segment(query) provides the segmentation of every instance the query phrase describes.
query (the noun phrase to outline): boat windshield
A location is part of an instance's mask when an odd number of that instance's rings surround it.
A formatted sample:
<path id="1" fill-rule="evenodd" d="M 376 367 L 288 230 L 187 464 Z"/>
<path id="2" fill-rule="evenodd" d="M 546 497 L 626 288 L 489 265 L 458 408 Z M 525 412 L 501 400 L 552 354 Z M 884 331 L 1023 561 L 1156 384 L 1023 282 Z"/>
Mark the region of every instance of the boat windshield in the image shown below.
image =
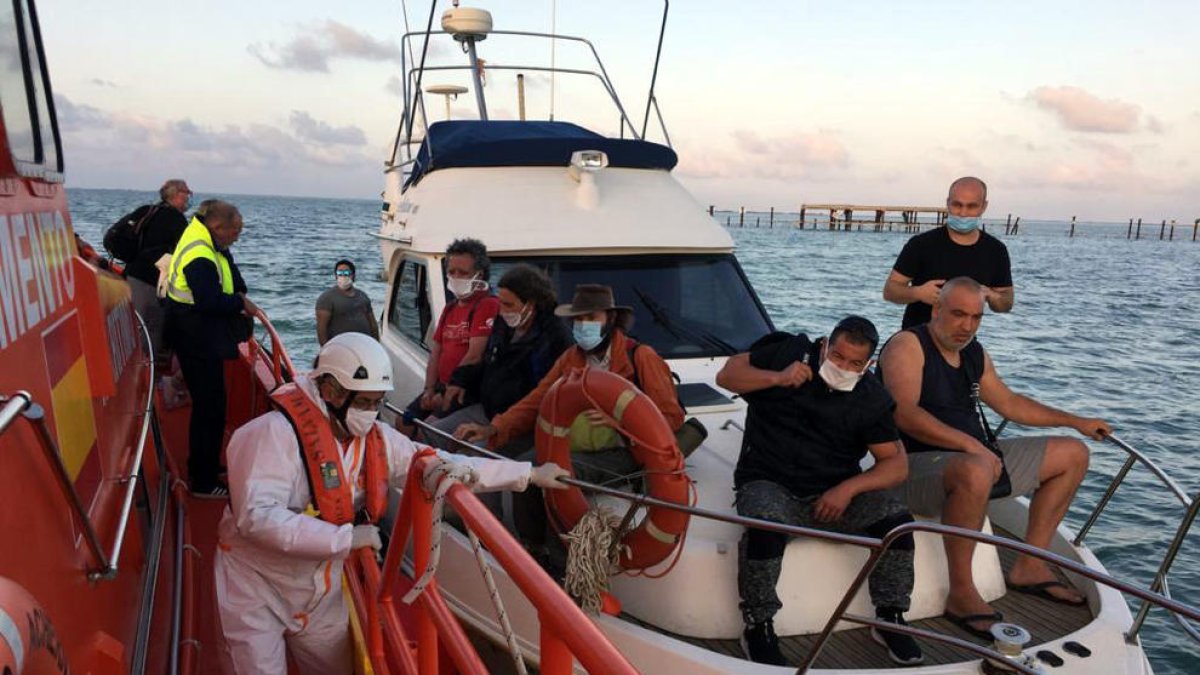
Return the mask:
<path id="1" fill-rule="evenodd" d="M 491 276 L 493 283 L 510 267 L 518 262 L 526 262 L 544 269 L 554 281 L 560 302 L 569 302 L 577 283 L 597 283 L 612 286 L 617 304 L 634 308 L 635 320 L 630 334 L 639 341 L 650 345 L 665 358 L 689 358 L 728 355 L 747 350 L 752 343 L 773 329 L 771 322 L 734 256 L 730 254 L 673 254 L 669 255 L 631 255 L 494 258 Z"/>

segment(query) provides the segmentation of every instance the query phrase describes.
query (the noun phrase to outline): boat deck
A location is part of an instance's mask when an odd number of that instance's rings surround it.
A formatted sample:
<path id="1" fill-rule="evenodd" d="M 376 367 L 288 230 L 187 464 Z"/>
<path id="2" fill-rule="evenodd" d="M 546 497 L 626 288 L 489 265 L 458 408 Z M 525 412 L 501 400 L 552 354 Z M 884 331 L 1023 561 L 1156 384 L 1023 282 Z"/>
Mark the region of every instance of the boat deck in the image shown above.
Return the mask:
<path id="1" fill-rule="evenodd" d="M 1071 607 L 1025 594 L 1011 592 L 991 604 L 1004 615 L 1006 621 L 1020 625 L 1032 634 L 1034 644 L 1041 644 L 1071 633 L 1087 625 L 1094 618 L 1088 606 Z M 876 669 L 900 667 L 890 661 L 884 649 L 873 641 L 867 627 L 836 632 L 826 645 L 814 667 L 833 669 Z M 717 653 L 738 658 L 744 658 L 738 639 L 700 639 L 669 633 L 627 615 L 621 617 L 646 628 Z M 925 665 L 948 664 L 978 659 L 971 653 L 943 643 L 920 641 L 925 654 Z M 780 637 L 781 651 L 791 664 L 798 664 L 810 650 L 816 639 L 814 634 Z M 912 626 L 982 643 L 943 617 L 913 621 Z M 1001 564 L 1006 574 L 1017 556 L 1012 550 L 1000 549 Z M 998 529 L 996 534 L 1014 538 L 1012 534 Z"/>

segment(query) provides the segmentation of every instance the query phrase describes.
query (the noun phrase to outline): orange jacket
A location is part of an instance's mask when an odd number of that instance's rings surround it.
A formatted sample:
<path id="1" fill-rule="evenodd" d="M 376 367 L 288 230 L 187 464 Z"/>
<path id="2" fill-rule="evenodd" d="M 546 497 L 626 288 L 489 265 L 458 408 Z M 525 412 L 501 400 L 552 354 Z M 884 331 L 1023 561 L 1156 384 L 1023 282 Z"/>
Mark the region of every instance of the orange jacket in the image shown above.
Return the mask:
<path id="1" fill-rule="evenodd" d="M 503 413 L 496 415 L 491 422 L 499 432 L 491 439 L 491 447 L 499 447 L 513 439 L 533 432 L 538 412 L 543 398 L 551 386 L 570 369 L 587 366 L 586 353 L 577 346 L 572 346 L 561 355 L 535 389 Z M 656 405 L 673 431 L 677 431 L 684 421 L 684 413 L 679 403 L 670 370 L 664 360 L 649 345 L 642 345 L 634 353 L 640 387 Z M 618 329 L 613 332 L 609 351 L 610 357 L 609 371 L 632 381 L 635 370 L 627 355 L 628 340 L 622 331 Z"/>

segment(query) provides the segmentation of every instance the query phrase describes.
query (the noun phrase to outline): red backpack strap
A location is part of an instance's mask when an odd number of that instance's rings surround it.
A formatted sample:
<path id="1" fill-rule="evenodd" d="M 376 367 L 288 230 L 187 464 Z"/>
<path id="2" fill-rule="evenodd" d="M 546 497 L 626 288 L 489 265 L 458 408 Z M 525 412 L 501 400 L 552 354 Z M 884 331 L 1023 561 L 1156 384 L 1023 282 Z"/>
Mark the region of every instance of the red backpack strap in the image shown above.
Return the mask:
<path id="1" fill-rule="evenodd" d="M 353 487 L 345 478 L 340 459 L 339 447 L 328 422 L 321 410 L 294 382 L 278 387 L 271 395 L 272 401 L 288 420 L 296 434 L 314 509 L 322 520 L 339 525 L 354 522 Z"/>

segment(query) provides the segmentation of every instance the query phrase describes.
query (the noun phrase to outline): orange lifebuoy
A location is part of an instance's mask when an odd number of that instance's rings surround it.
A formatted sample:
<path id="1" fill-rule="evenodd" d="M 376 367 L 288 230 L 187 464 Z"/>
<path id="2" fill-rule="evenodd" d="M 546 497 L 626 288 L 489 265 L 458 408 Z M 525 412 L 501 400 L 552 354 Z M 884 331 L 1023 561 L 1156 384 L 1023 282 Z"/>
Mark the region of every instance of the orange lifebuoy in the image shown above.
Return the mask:
<path id="1" fill-rule="evenodd" d="M 69 673 L 65 651 L 49 618 L 33 596 L 20 585 L 9 579 L 0 576 L 0 672 L 14 674 Z"/>
<path id="2" fill-rule="evenodd" d="M 540 408 L 535 433 L 536 456 L 539 463 L 554 462 L 573 473 L 568 431 L 577 416 L 588 408 L 600 410 L 618 423 L 618 429 L 630 440 L 630 451 L 646 472 L 647 493 L 656 499 L 687 506 L 690 494 L 690 480 L 684 471 L 683 458 L 676 444 L 674 435 L 654 402 L 630 382 L 608 371 L 585 368 L 572 370 L 549 389 Z M 689 522 L 688 513 L 651 505 L 639 526 L 626 534 L 621 541 L 619 564 L 625 570 L 645 569 L 665 560 L 680 544 Z M 565 490 L 547 490 L 545 498 L 551 521 L 560 532 L 570 530 L 590 508 L 581 489 L 572 487 Z"/>

